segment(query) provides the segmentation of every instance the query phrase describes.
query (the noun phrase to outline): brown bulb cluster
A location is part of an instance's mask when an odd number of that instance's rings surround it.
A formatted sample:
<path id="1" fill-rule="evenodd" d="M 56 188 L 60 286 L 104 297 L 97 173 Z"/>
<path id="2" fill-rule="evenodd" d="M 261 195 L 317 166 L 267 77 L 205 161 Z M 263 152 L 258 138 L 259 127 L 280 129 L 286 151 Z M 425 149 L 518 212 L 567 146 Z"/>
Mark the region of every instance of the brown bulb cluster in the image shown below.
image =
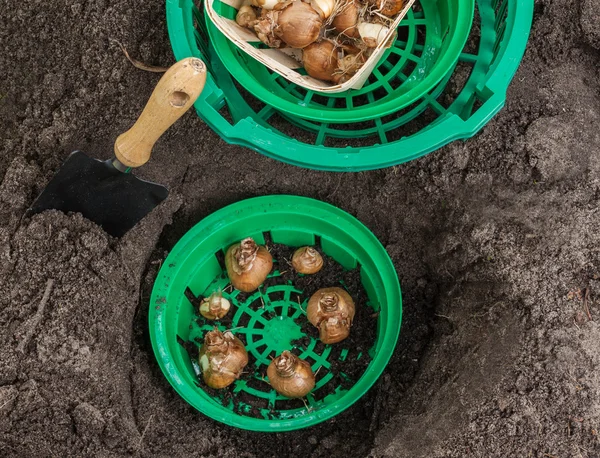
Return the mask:
<path id="1" fill-rule="evenodd" d="M 237 24 L 254 31 L 260 40 L 272 48 L 294 48 L 301 51 L 301 60 L 296 52 L 286 53 L 301 62 L 308 76 L 335 84 L 342 84 L 358 73 L 373 52 L 373 48 L 383 44 L 390 33 L 394 20 L 404 7 L 406 0 L 250 0 L 251 5 L 244 5 L 239 10 L 236 17 Z"/>
<path id="2" fill-rule="evenodd" d="M 242 341 L 229 331 L 221 332 L 217 327 L 206 333 L 199 355 L 199 361 L 204 381 L 209 388 L 220 389 L 228 387 L 240 377 L 249 360 L 248 354 Z M 355 304 L 347 291 L 339 287 L 330 287 L 317 290 L 309 299 L 306 312 L 307 318 L 319 331 L 319 338 L 325 344 L 334 344 L 348 338 L 355 314 Z M 266 248 L 257 244 L 252 238 L 246 238 L 228 248 L 225 257 L 226 270 L 233 287 L 243 292 L 253 292 L 265 281 L 273 266 L 272 256 Z M 287 350 L 271 361 L 267 369 L 268 382 L 279 394 L 291 398 L 303 398 L 315 388 L 316 379 L 310 364 Z M 291 263 L 296 272 L 307 275 L 314 274 L 320 271 L 324 264 L 323 256 L 312 246 L 304 246 L 295 250 Z M 230 311 L 231 305 L 219 289 L 201 301 L 199 313 L 208 320 L 220 320 Z"/>

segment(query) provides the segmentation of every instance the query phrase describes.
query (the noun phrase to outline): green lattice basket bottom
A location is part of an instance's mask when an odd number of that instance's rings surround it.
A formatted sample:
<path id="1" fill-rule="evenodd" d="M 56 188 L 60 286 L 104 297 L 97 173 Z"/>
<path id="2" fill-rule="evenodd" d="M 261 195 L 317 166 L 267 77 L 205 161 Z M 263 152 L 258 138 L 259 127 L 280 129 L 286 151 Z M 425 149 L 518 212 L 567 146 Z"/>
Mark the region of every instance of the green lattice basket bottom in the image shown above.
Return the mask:
<path id="1" fill-rule="evenodd" d="M 194 226 L 175 246 L 164 263 L 155 282 L 150 305 L 149 322 L 152 345 L 161 369 L 173 387 L 191 405 L 213 419 L 243 429 L 274 432 L 293 430 L 313 425 L 333 417 L 357 401 L 373 384 L 381 374 L 389 360 L 399 335 L 402 311 L 400 287 L 392 262 L 377 238 L 359 221 L 344 211 L 323 202 L 301 197 L 280 195 L 249 199 L 221 209 Z M 304 283 L 284 277 L 287 263 L 280 259 L 274 259 L 274 269 L 263 288 L 249 295 L 227 289 L 228 281 L 223 265 L 223 252 L 232 244 L 249 235 L 262 244 L 265 240 L 290 247 L 314 245 L 348 271 L 358 271 L 366 299 L 356 307 L 365 307 L 376 322 L 376 338 L 367 355 L 353 347 L 351 339 L 331 346 L 322 344 L 304 326 L 307 295 L 303 288 Z M 221 330 L 230 329 L 244 342 L 250 356 L 248 373 L 227 390 L 209 390 L 199 380 L 200 370 L 194 354 L 207 331 L 216 324 L 198 316 L 198 299 L 219 288 L 233 304 L 227 318 L 217 323 Z M 318 373 L 316 386 L 303 403 L 278 395 L 263 378 L 271 358 L 291 349 L 312 365 L 313 371 Z M 361 359 L 369 361 L 365 371 L 355 377 L 344 371 L 345 364 Z"/>

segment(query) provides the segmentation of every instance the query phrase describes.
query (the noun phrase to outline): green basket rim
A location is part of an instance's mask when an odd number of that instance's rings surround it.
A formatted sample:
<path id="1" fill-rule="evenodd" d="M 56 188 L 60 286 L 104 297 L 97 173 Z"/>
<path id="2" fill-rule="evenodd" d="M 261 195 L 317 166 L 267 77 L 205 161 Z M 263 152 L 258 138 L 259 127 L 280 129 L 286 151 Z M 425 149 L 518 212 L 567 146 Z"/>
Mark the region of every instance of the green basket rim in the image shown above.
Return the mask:
<path id="1" fill-rule="evenodd" d="M 205 88 L 195 104 L 197 115 L 227 142 L 249 148 L 269 157 L 290 164 L 311 169 L 348 172 L 378 169 L 393 166 L 419 158 L 446 145 L 452 141 L 470 138 L 486 125 L 504 106 L 508 87 L 517 70 L 525 51 L 533 17 L 534 0 L 506 0 L 506 23 L 503 29 L 503 38 L 493 50 L 480 43 L 476 57 L 483 54 L 493 53 L 493 63 L 472 73 L 458 98 L 470 101 L 476 92 L 490 97 L 481 106 L 469 112 L 449 110 L 420 131 L 387 143 L 377 142 L 369 146 L 344 147 L 323 145 L 304 142 L 263 123 L 234 86 L 232 79 L 210 47 L 208 36 L 194 29 L 193 6 L 192 0 L 166 0 L 167 25 L 172 49 L 177 60 L 192 56 L 204 59 L 209 68 Z M 479 8 L 493 9 L 499 3 L 495 0 L 476 0 Z M 226 118 L 220 111 L 227 104 L 234 120 Z"/>
<path id="2" fill-rule="evenodd" d="M 425 95 L 441 81 L 447 73 L 452 71 L 466 43 L 470 33 L 475 9 L 475 0 L 447 0 L 450 4 L 457 7 L 456 17 L 460 19 L 454 24 L 453 34 L 448 48 L 435 64 L 431 72 L 415 86 L 398 97 L 354 107 L 350 109 L 334 109 L 326 107 L 309 109 L 295 102 L 279 97 L 273 97 L 273 92 L 253 76 L 251 71 L 243 67 L 236 58 L 235 53 L 239 48 L 226 37 L 210 20 L 206 13 L 206 25 L 215 49 L 221 61 L 227 70 L 246 90 L 265 103 L 289 115 L 296 116 L 312 121 L 341 123 L 346 122 L 359 122 L 386 116 L 410 105 Z M 339 98 L 340 94 L 328 94 L 314 91 L 315 94 L 320 94 L 330 98 Z M 385 59 L 390 52 L 386 52 L 380 61 Z M 353 92 L 349 90 L 341 94 Z M 378 62 L 375 68 L 380 67 Z"/>
<path id="3" fill-rule="evenodd" d="M 392 261 L 382 244 L 368 228 L 352 215 L 330 204 L 310 198 L 290 195 L 272 195 L 247 199 L 227 206 L 211 214 L 192 227 L 175 245 L 164 262 L 156 278 L 149 306 L 149 324 L 151 344 L 160 368 L 171 385 L 185 401 L 204 414 L 216 420 L 231 426 L 254 431 L 273 432 L 290 431 L 315 425 L 331 418 L 348 408 L 364 395 L 378 379 L 391 358 L 399 336 L 402 317 L 402 299 L 399 281 Z M 174 362 L 169 349 L 169 342 L 165 332 L 167 326 L 165 309 L 168 305 L 169 289 L 179 274 L 186 257 L 205 235 L 218 230 L 225 230 L 239 219 L 240 212 L 249 211 L 267 214 L 271 212 L 308 214 L 329 221 L 333 218 L 338 225 L 368 250 L 371 259 L 376 261 L 381 277 L 381 282 L 389 303 L 398 305 L 386 307 L 388 316 L 382 326 L 383 340 L 377 343 L 378 349 L 365 372 L 343 397 L 324 408 L 298 418 L 278 420 L 267 420 L 241 416 L 225 408 L 204 401 L 199 388 L 189 386 Z M 265 230 L 274 230 L 266 222 Z"/>

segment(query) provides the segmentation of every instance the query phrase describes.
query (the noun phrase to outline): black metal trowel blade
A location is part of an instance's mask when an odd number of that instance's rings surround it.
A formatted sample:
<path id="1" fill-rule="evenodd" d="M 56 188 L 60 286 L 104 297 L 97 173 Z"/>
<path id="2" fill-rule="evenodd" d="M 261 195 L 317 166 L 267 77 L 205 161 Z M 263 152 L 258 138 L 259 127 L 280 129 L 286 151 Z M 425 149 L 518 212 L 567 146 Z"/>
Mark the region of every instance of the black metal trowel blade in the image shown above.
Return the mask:
<path id="1" fill-rule="evenodd" d="M 168 196 L 168 190 L 163 186 L 142 180 L 129 173 L 122 172 L 115 168 L 110 161 L 100 161 L 89 157 L 81 151 L 75 151 L 68 158 L 28 211 L 28 214 L 35 214 L 50 209 L 56 209 L 65 212 L 79 212 L 102 227 L 109 234 L 116 237 L 121 237 L 139 221 Z"/>

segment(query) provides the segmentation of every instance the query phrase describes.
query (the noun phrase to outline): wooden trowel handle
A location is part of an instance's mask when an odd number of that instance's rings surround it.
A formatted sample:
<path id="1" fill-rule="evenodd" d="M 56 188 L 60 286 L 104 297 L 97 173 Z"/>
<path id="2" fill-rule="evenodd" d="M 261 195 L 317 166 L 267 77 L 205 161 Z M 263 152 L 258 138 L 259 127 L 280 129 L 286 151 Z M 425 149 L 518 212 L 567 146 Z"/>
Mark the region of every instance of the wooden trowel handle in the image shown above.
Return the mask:
<path id="1" fill-rule="evenodd" d="M 162 134 L 192 106 L 204 88 L 206 77 L 206 66 L 199 58 L 186 58 L 173 65 L 163 76 L 158 83 L 138 120 L 129 130 L 118 137 L 114 146 L 114 152 L 117 159 L 128 167 L 138 167 L 144 164 L 149 160 L 153 146 Z"/>

